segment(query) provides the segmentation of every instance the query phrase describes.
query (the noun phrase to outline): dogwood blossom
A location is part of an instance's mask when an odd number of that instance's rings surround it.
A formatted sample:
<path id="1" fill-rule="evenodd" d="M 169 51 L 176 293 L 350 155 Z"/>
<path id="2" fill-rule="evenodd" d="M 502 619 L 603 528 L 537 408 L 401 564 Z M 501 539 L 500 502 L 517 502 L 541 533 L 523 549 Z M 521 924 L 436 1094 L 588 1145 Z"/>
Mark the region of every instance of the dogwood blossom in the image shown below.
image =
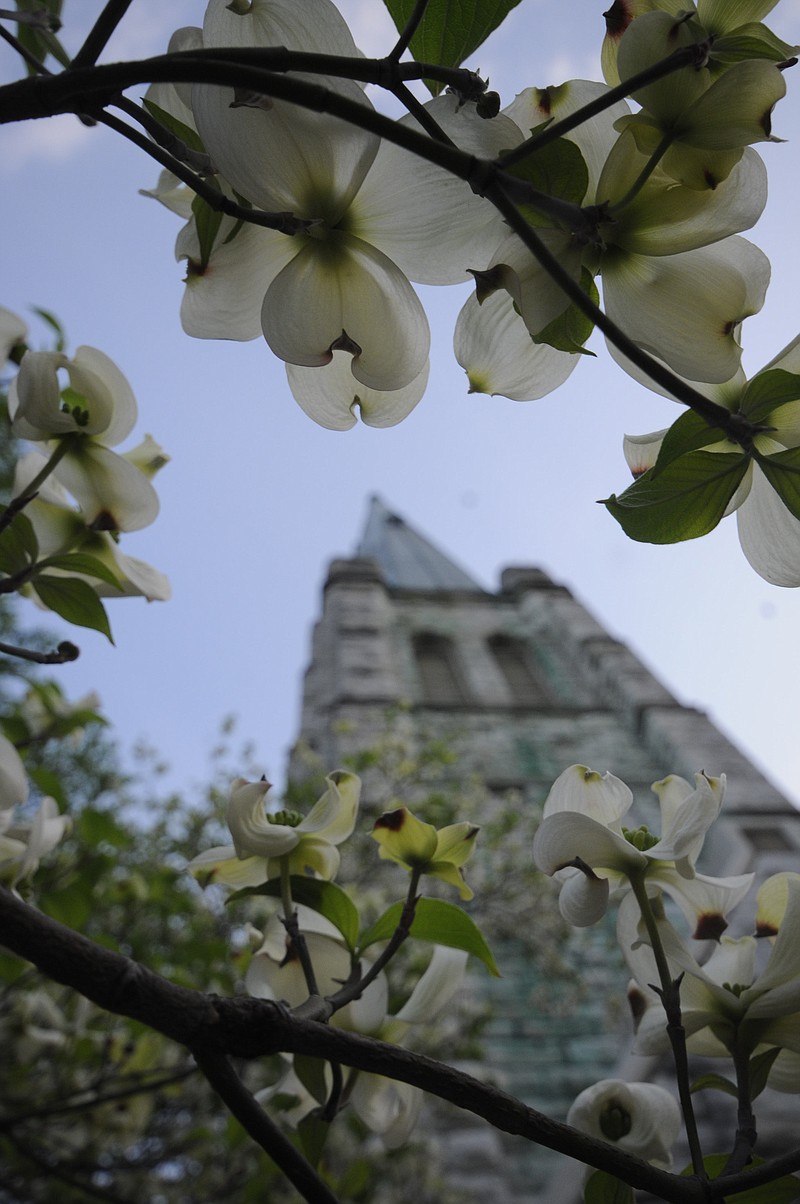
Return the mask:
<path id="1" fill-rule="evenodd" d="M 629 1082 L 619 1079 L 605 1079 L 580 1092 L 567 1113 L 567 1123 L 591 1136 L 614 1145 L 627 1153 L 635 1155 L 667 1170 L 671 1167 L 671 1148 L 680 1133 L 682 1122 L 679 1104 L 669 1092 L 655 1084 L 643 1082 Z"/>
<path id="2" fill-rule="evenodd" d="M 70 552 L 80 552 L 99 560 L 113 575 L 117 584 L 50 566 L 47 575 L 76 577 L 88 582 L 99 597 L 145 597 L 148 601 L 169 599 L 171 595 L 170 583 L 165 575 L 142 560 L 123 553 L 114 537 L 107 532 L 90 528 L 83 513 L 74 506 L 58 481 L 51 475 L 40 485 L 36 497 L 25 505 L 25 513 L 33 525 L 39 548 L 39 557 L 44 558 Z M 20 458 L 15 469 L 14 496 L 22 495 L 47 464 L 46 457 L 35 451 Z M 153 448 L 158 446 L 151 440 L 146 454 L 152 466 Z M 131 466 L 142 473 L 136 461 L 131 461 Z M 21 592 L 30 593 L 32 587 L 26 585 Z M 138 449 L 129 456 L 138 455 Z"/>
<path id="3" fill-rule="evenodd" d="M 0 810 L 0 881 L 5 881 L 14 889 L 34 874 L 42 858 L 52 851 L 70 829 L 72 822 L 70 816 L 60 815 L 54 799 L 46 797 L 40 803 L 30 822 L 14 823 L 11 810 Z"/>
<path id="4" fill-rule="evenodd" d="M 54 470 L 54 476 L 79 502 L 87 524 L 98 530 L 133 531 L 149 525 L 159 512 L 158 496 L 143 471 L 110 449 L 127 437 L 137 420 L 137 403 L 127 380 L 117 366 L 102 352 L 90 347 L 79 347 L 72 361 L 60 352 L 26 352 L 9 390 L 9 412 L 12 418 L 12 431 L 17 437 L 36 443 L 68 442 L 68 448 Z M 63 389 L 57 375 L 63 369 L 69 374 L 69 388 Z"/>
<path id="5" fill-rule="evenodd" d="M 328 788 L 305 818 L 292 811 L 267 812 L 264 799 L 271 786 L 267 781 L 250 782 L 242 778 L 235 779 L 231 787 L 226 813 L 226 820 L 233 839 L 232 846 L 217 846 L 195 857 L 188 866 L 189 871 L 207 881 L 215 881 L 238 888 L 262 883 L 280 875 L 282 863 L 288 865 L 289 873 L 310 874 L 330 880 L 334 878 L 341 859 L 337 846 L 351 835 L 356 821 L 361 785 L 357 775 L 337 770 L 326 778 Z"/>
<path id="6" fill-rule="evenodd" d="M 464 878 L 462 867 L 473 851 L 479 828 L 467 822 L 452 824 L 437 831 L 432 825 L 419 820 L 405 807 L 400 807 L 379 817 L 375 822 L 371 835 L 380 844 L 379 857 L 397 862 L 405 867 L 443 880 L 457 887 L 463 900 L 474 896 Z"/>
<path id="7" fill-rule="evenodd" d="M 415 1025 L 431 1022 L 439 1015 L 461 985 L 468 955 L 463 951 L 436 945 L 429 964 L 400 1010 L 389 1015 L 387 981 L 382 973 L 367 987 L 360 1000 L 352 1001 L 333 1015 L 330 1023 L 395 1043 L 403 1042 Z M 397 1148 L 407 1141 L 419 1116 L 424 1094 L 414 1086 L 365 1072 L 357 1072 L 348 1085 L 348 1101 L 363 1123 L 380 1138 L 387 1150 Z M 281 1000 L 294 1007 L 309 997 L 304 977 L 283 925 L 274 917 L 268 922 L 263 944 L 254 955 L 244 980 L 249 993 L 257 997 Z M 350 975 L 351 957 L 334 926 L 324 916 L 298 905 L 297 915 L 321 994 L 333 994 Z M 283 1115 L 294 1125 L 319 1103 L 301 1085 L 290 1068 L 285 1076 L 261 1098 L 277 1093 L 295 1096 L 295 1105 Z M 362 970 L 369 968 L 368 959 L 362 959 Z"/>
<path id="8" fill-rule="evenodd" d="M 662 832 L 660 839 L 643 827 L 631 831 L 621 824 L 634 799 L 628 786 L 609 772 L 601 773 L 576 764 L 563 772 L 554 784 L 545 803 L 544 816 L 533 842 L 533 859 L 539 869 L 563 882 L 558 904 L 565 920 L 579 927 L 595 923 L 607 910 L 611 889 L 627 885 L 632 875 L 644 878 L 650 886 L 669 893 L 693 925 L 697 935 L 716 936 L 727 926 L 725 915 L 744 895 L 752 882 L 752 874 L 719 879 L 697 874 L 694 867 L 707 831 L 719 813 L 724 795 L 725 779 L 696 773 L 694 787 L 674 774 L 653 785 L 661 810 Z"/>
<path id="9" fill-rule="evenodd" d="M 800 914 L 800 875 L 779 875 L 783 906 L 776 907 L 774 898 L 758 908 L 769 912 L 772 929 L 778 928 L 767 962 L 759 974 L 756 968 L 758 943 L 755 937 L 722 938 L 701 966 L 666 916 L 657 917 L 658 930 L 673 978 L 681 977 L 680 996 L 682 1022 L 693 1051 L 711 1056 L 727 1055 L 734 1049 L 749 1056 L 758 1049 L 777 1046 L 800 1056 L 800 949 L 796 935 Z M 649 984 L 658 980 L 654 956 L 640 925 L 637 907 L 624 899 L 618 918 L 618 940 L 637 986 L 637 995 L 646 1007 L 637 1028 L 636 1049 L 643 1054 L 666 1050 L 669 1044 L 663 1008 Z M 775 880 L 767 879 L 758 895 L 774 893 Z M 800 1079 L 793 1089 L 800 1090 Z"/>
<path id="10" fill-rule="evenodd" d="M 800 445 L 800 334 L 748 382 L 742 371 L 723 384 L 716 386 L 690 381 L 698 391 L 733 412 L 740 411 L 747 416 L 753 414 L 770 430 L 754 438 L 755 449 L 767 457 L 765 466 L 751 460 L 724 514 L 736 513 L 740 544 L 748 561 L 758 574 L 773 584 L 788 587 L 800 586 L 800 521 L 792 514 L 768 479 L 769 457 Z M 637 478 L 656 463 L 666 429 L 641 436 L 626 436 L 623 446 L 625 458 Z M 704 451 L 730 452 L 733 445 L 725 441 L 708 444 Z M 626 361 L 621 361 L 626 370 L 658 392 L 663 392 L 640 374 Z M 792 375 L 769 376 L 773 372 Z"/>

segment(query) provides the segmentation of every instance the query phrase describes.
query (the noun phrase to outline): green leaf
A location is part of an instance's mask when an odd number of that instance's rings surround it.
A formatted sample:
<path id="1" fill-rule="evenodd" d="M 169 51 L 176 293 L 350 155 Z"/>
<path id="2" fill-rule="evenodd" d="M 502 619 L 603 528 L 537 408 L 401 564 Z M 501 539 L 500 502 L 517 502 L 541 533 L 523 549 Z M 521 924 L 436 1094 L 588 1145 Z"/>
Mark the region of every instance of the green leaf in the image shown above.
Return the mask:
<path id="1" fill-rule="evenodd" d="M 35 579 L 33 587 L 43 604 L 69 622 L 76 625 L 100 631 L 113 643 L 110 627 L 104 607 L 92 588 L 85 582 L 78 579 L 41 576 Z"/>
<path id="2" fill-rule="evenodd" d="M 800 518 L 800 447 L 786 449 L 768 456 L 755 451 L 753 456 L 772 487 L 778 494 L 786 507 L 795 518 Z"/>
<path id="3" fill-rule="evenodd" d="M 315 1110 L 304 1117 L 298 1123 L 297 1130 L 304 1155 L 312 1166 L 316 1169 L 330 1129 L 330 1124 L 322 1119 Z"/>
<path id="4" fill-rule="evenodd" d="M 293 1067 L 297 1077 L 314 1099 L 321 1105 L 325 1103 L 328 1097 L 328 1090 L 325 1078 L 325 1061 L 319 1058 L 295 1053 L 293 1060 Z"/>
<path id="5" fill-rule="evenodd" d="M 198 134 L 194 129 L 147 98 L 143 96 L 142 103 L 147 112 L 167 130 L 184 143 L 186 147 L 198 153 L 205 154 L 205 148 Z"/>
<path id="6" fill-rule="evenodd" d="M 595 355 L 583 346 L 594 328 L 594 322 L 573 304 L 549 324 L 532 337 L 532 341 L 537 344 L 547 344 L 558 350 L 572 354 Z M 596 305 L 599 301 L 599 294 L 590 272 L 585 267 L 582 271 L 581 285 Z"/>
<path id="7" fill-rule="evenodd" d="M 775 1047 L 751 1058 L 749 1064 L 749 1087 L 751 1100 L 755 1100 L 765 1089 L 770 1071 L 780 1051 L 780 1047 Z"/>
<path id="8" fill-rule="evenodd" d="M 689 452 L 698 450 L 725 439 L 726 435 L 721 429 L 710 426 L 707 420 L 691 410 L 688 410 L 675 421 L 665 435 L 657 459 L 651 473 L 654 477 L 660 474 L 670 463 Z"/>
<path id="9" fill-rule="evenodd" d="M 208 264 L 222 220 L 222 213 L 213 209 L 201 196 L 195 196 L 192 202 L 192 210 L 195 220 L 200 252 L 199 272 L 204 271 Z"/>
<path id="10" fill-rule="evenodd" d="M 56 336 L 54 351 L 63 352 L 67 343 L 66 334 L 63 325 L 60 321 L 52 312 L 41 307 L 32 306 L 32 312 L 36 313 L 54 332 Z"/>
<path id="11" fill-rule="evenodd" d="M 742 396 L 741 409 L 748 419 L 757 423 L 768 421 L 771 413 L 782 405 L 800 399 L 800 375 L 780 369 L 774 369 L 769 371 L 760 373 L 749 382 Z"/>
<path id="12" fill-rule="evenodd" d="M 457 67 L 478 48 L 502 22 L 520 0 L 430 0 L 423 17 L 409 45 L 414 60 L 449 67 Z M 415 5 L 415 0 L 384 0 L 400 34 L 404 29 Z M 429 89 L 436 96 L 444 86 L 438 81 L 425 81 Z"/>
<path id="13" fill-rule="evenodd" d="M 513 165 L 509 170 L 510 174 L 527 182 L 538 191 L 552 197 L 577 205 L 581 204 L 586 194 L 589 181 L 588 169 L 581 151 L 576 143 L 566 138 L 559 138 L 537 150 L 533 150 L 528 157 Z M 552 227 L 554 217 L 539 211 L 534 204 L 524 204 L 519 207 L 530 225 Z"/>
<path id="14" fill-rule="evenodd" d="M 693 1094 L 705 1089 L 718 1090 L 735 1098 L 738 1094 L 736 1085 L 730 1080 L 721 1075 L 714 1073 L 709 1073 L 697 1077 L 692 1083 L 690 1089 Z"/>
<path id="15" fill-rule="evenodd" d="M 360 923 L 357 909 L 345 891 L 332 882 L 299 875 L 291 875 L 290 882 L 293 900 L 311 908 L 329 920 L 341 933 L 348 947 L 352 952 L 356 947 Z M 257 886 L 244 888 L 231 894 L 226 900 L 230 903 L 254 895 L 281 897 L 280 879 L 275 878 Z"/>
<path id="16" fill-rule="evenodd" d="M 684 456 L 673 462 L 656 476 L 651 469 L 618 497 L 613 495 L 603 502 L 628 536 L 636 541 L 660 544 L 673 543 L 705 535 L 718 524 L 749 466 L 748 455 L 697 451 Z"/>
<path id="17" fill-rule="evenodd" d="M 38 543 L 31 520 L 22 512 L 18 512 L 0 537 L 0 572 L 10 575 L 23 571 L 34 561 L 38 552 Z M 0 512 L 5 513 L 7 506 L 1 506 Z"/>
<path id="18" fill-rule="evenodd" d="M 500 973 L 490 949 L 479 929 L 469 915 L 456 905 L 442 900 L 422 898 L 417 901 L 415 916 L 410 931 L 411 937 L 466 951 L 481 960 L 493 976 L 500 977 Z M 388 908 L 373 926 L 363 933 L 358 943 L 359 951 L 363 951 L 372 944 L 389 939 L 397 927 L 405 903 L 400 901 Z"/>
<path id="19" fill-rule="evenodd" d="M 800 1179 L 787 1175 L 768 1183 L 725 1197 L 726 1204 L 790 1204 L 800 1198 Z M 703 1161 L 706 1172 L 711 1180 L 719 1178 L 728 1160 L 728 1154 L 706 1156 Z M 764 1158 L 753 1157 L 748 1169 L 752 1169 L 764 1164 Z M 685 1178 L 693 1175 L 693 1168 L 690 1164 L 681 1173 Z"/>
<path id="20" fill-rule="evenodd" d="M 627 1184 L 607 1172 L 596 1170 L 589 1177 L 584 1188 L 584 1204 L 633 1204 L 634 1198 L 633 1189 Z"/>
<path id="21" fill-rule="evenodd" d="M 48 795 L 54 798 L 62 810 L 68 809 L 69 801 L 66 792 L 58 776 L 50 770 L 39 768 L 29 768 L 28 772 L 29 776 L 39 789 L 43 795 Z"/>
<path id="22" fill-rule="evenodd" d="M 767 59 L 778 63 L 793 57 L 797 48 L 781 39 L 762 23 L 753 22 L 740 26 L 729 33 L 714 38 L 711 56 L 712 63 L 717 61 L 729 64 L 735 62 L 759 58 Z"/>
<path id="23" fill-rule="evenodd" d="M 106 564 L 90 554 L 75 552 L 50 557 L 40 562 L 38 568 L 55 568 L 68 572 L 94 577 L 118 589 L 122 587 L 122 580 L 110 570 Z"/>

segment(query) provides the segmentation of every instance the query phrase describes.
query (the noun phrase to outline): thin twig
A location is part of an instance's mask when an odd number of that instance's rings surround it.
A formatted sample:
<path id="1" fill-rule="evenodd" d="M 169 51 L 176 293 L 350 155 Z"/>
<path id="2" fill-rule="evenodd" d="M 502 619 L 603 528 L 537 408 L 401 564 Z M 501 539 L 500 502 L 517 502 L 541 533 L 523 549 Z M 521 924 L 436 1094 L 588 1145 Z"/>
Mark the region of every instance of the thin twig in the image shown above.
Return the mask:
<path id="1" fill-rule="evenodd" d="M 45 653 L 9 644 L 4 642 L 0 642 L 0 653 L 37 664 L 63 664 L 76 660 L 80 654 L 80 649 L 69 641 L 63 641 L 58 644 L 55 652 Z"/>
<path id="2" fill-rule="evenodd" d="M 99 15 L 81 47 L 72 60 L 71 67 L 87 67 L 93 65 L 103 50 L 130 6 L 132 0 L 108 0 L 107 4 Z"/>
<path id="3" fill-rule="evenodd" d="M 309 1204 L 338 1204 L 337 1198 L 320 1178 L 311 1165 L 271 1119 L 245 1086 L 224 1054 L 206 1049 L 193 1049 L 193 1054 L 199 1067 L 211 1086 L 252 1139 L 264 1150 Z"/>
<path id="4" fill-rule="evenodd" d="M 407 49 L 423 18 L 430 0 L 416 0 L 415 5 L 397 42 L 387 56 L 388 60 L 398 62 Z"/>

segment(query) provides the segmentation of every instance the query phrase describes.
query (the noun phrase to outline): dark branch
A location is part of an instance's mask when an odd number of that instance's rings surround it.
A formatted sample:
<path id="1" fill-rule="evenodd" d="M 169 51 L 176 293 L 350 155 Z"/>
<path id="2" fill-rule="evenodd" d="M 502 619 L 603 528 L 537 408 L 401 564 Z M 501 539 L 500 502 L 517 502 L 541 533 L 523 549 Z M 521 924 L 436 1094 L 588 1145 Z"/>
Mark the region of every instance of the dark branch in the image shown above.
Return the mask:
<path id="1" fill-rule="evenodd" d="M 71 64 L 73 68 L 88 67 L 94 64 L 127 11 L 133 0 L 109 0 L 99 15 L 82 46 L 73 59 Z"/>
<path id="2" fill-rule="evenodd" d="M 0 642 L 0 653 L 39 664 L 63 664 L 76 660 L 80 654 L 80 648 L 68 641 L 61 641 L 55 652 L 47 653 L 40 652 Z"/>
<path id="3" fill-rule="evenodd" d="M 497 1129 L 549 1147 L 610 1173 L 673 1204 L 698 1204 L 723 1197 L 711 1195 L 695 1180 L 675 1177 L 548 1117 L 499 1090 L 423 1055 L 312 1021 L 300 1020 L 279 1004 L 251 998 L 226 999 L 177 986 L 148 969 L 95 943 L 28 906 L 6 889 L 0 887 L 0 930 L 4 946 L 31 962 L 52 979 L 73 988 L 106 1010 L 135 1019 L 195 1051 L 247 1058 L 278 1052 L 302 1053 L 404 1081 L 485 1119 Z"/>
<path id="4" fill-rule="evenodd" d="M 309 1204 L 338 1204 L 336 1197 L 316 1173 L 311 1165 L 271 1119 L 242 1082 L 225 1055 L 219 1052 L 194 1049 L 194 1056 L 198 1066 L 211 1086 L 252 1139 L 264 1150 Z"/>

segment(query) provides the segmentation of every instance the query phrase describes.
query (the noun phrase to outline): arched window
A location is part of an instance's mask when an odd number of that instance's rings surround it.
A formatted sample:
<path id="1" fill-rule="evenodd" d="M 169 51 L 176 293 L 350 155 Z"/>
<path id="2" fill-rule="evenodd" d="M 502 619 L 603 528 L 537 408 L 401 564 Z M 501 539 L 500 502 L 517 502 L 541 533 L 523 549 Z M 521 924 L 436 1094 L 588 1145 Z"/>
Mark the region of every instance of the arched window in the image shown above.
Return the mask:
<path id="1" fill-rule="evenodd" d="M 496 663 L 505 679 L 514 705 L 533 707 L 550 703 L 552 699 L 547 687 L 537 679 L 531 669 L 526 646 L 522 640 L 504 635 L 494 635 L 487 641 Z"/>
<path id="2" fill-rule="evenodd" d="M 422 700 L 426 703 L 437 705 L 448 705 L 467 701 L 466 694 L 461 682 L 456 665 L 455 653 L 452 641 L 446 637 L 431 633 L 420 633 L 414 637 L 413 645 L 422 694 Z"/>

